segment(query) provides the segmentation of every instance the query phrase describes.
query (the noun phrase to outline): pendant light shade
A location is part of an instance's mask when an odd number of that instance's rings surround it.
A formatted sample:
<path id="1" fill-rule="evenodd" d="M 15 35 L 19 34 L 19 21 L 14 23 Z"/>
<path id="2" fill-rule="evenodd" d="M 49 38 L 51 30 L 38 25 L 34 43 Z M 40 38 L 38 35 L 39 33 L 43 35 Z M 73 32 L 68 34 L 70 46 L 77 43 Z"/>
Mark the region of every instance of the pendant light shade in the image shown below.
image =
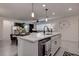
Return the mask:
<path id="1" fill-rule="evenodd" d="M 32 2 L 32 10 L 31 17 L 35 18 L 34 17 L 34 4 Z"/>
<path id="2" fill-rule="evenodd" d="M 32 12 L 31 16 L 34 17 L 34 12 Z"/>
<path id="3" fill-rule="evenodd" d="M 48 20 L 46 17 L 45 21 L 47 22 Z"/>
<path id="4" fill-rule="evenodd" d="M 47 22 L 48 20 L 47 16 L 48 18 L 47 13 L 48 9 L 47 8 L 45 9 L 46 13 L 46 17 L 45 21 Z"/>

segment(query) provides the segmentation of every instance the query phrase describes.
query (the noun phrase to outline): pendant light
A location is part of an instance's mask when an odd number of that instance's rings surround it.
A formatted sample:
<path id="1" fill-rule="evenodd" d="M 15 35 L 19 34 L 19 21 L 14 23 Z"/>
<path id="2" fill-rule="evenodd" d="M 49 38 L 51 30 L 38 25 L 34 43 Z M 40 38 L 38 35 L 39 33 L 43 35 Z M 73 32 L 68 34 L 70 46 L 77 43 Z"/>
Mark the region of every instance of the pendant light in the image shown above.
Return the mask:
<path id="1" fill-rule="evenodd" d="M 35 18 L 34 17 L 34 4 L 32 2 L 32 10 L 31 17 Z"/>
<path id="2" fill-rule="evenodd" d="M 48 20 L 47 16 L 48 18 L 47 13 L 48 9 L 47 8 L 45 9 L 46 13 L 46 17 L 45 21 L 47 22 Z"/>

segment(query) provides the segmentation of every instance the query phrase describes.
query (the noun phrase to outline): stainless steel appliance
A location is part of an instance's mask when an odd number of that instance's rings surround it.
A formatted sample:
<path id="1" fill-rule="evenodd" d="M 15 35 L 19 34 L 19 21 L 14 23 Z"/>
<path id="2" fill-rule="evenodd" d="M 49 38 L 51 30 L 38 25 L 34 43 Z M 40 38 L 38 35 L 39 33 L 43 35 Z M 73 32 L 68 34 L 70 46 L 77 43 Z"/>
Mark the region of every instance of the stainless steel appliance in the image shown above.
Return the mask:
<path id="1" fill-rule="evenodd" d="M 39 40 L 38 47 L 38 55 L 41 56 L 50 56 L 51 54 L 51 38 L 46 38 L 42 40 Z"/>

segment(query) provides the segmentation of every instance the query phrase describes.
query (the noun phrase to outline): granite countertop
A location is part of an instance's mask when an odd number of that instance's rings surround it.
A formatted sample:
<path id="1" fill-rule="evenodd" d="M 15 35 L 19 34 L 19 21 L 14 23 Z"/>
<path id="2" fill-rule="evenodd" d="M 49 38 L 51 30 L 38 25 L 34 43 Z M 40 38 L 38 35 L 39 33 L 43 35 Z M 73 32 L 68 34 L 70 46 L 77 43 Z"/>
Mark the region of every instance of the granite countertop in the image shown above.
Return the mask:
<path id="1" fill-rule="evenodd" d="M 41 40 L 45 38 L 52 37 L 58 34 L 60 34 L 60 32 L 52 32 L 52 34 L 48 35 L 43 35 L 45 34 L 41 32 L 39 33 L 31 33 L 30 35 L 26 36 L 19 36 L 18 39 L 26 40 L 30 42 L 38 42 L 38 40 Z"/>

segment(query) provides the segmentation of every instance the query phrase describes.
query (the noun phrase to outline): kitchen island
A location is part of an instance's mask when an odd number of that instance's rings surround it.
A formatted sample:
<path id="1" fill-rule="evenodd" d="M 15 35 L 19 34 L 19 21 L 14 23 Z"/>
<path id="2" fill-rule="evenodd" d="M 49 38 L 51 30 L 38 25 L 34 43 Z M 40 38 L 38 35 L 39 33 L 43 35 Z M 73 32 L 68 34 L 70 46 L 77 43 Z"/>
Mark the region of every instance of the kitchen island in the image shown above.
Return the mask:
<path id="1" fill-rule="evenodd" d="M 46 35 L 48 34 L 44 35 L 45 34 L 41 32 L 39 33 L 31 33 L 30 35 L 26 36 L 22 36 L 18 37 L 18 55 L 21 56 L 45 56 L 54 55 L 60 46 L 61 42 L 61 34 L 58 32 L 54 32 L 51 34 L 50 34 Z"/>

